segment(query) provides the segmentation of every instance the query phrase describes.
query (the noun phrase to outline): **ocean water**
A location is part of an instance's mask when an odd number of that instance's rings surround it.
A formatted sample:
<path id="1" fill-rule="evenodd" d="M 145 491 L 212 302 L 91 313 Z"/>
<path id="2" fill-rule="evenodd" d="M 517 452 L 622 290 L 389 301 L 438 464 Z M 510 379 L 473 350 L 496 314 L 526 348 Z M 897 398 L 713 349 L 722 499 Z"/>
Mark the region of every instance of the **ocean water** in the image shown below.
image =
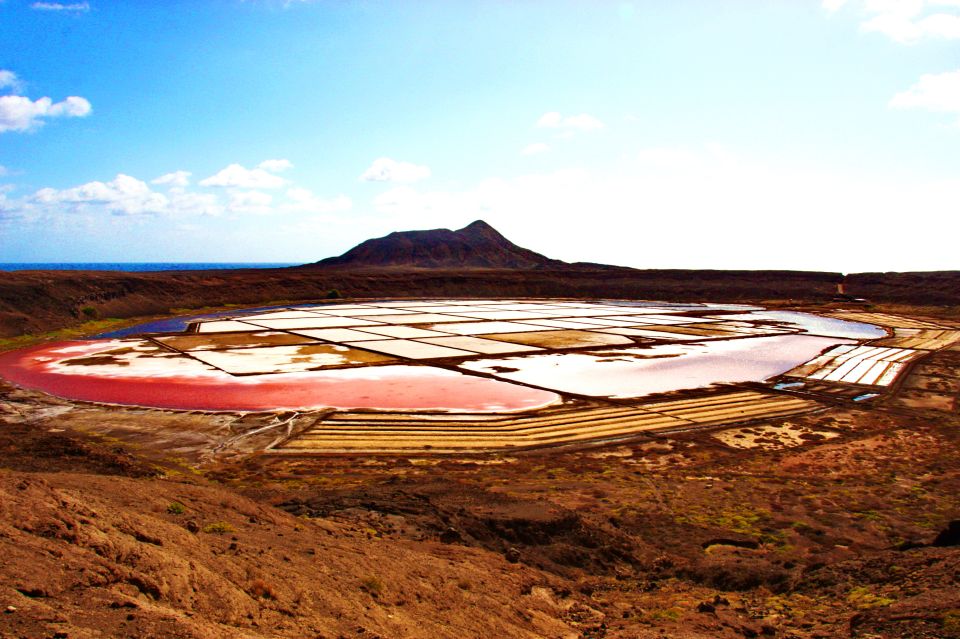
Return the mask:
<path id="1" fill-rule="evenodd" d="M 299 265 L 295 263 L 238 263 L 234 262 L 222 263 L 129 263 L 122 262 L 118 263 L 0 263 L 0 271 L 39 270 L 87 270 L 137 272 L 197 270 L 233 269 L 256 268 L 279 268 Z"/>

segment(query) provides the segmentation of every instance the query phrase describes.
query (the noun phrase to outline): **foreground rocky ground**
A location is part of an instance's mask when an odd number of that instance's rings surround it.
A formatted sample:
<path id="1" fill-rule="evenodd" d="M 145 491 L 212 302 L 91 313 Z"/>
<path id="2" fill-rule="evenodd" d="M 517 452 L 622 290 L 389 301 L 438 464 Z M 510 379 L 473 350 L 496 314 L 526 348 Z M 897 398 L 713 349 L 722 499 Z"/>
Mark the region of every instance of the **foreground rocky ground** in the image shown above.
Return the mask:
<path id="1" fill-rule="evenodd" d="M 960 352 L 947 352 L 872 406 L 841 402 L 823 412 L 714 431 L 645 439 L 623 445 L 512 456 L 390 458 L 374 457 L 282 458 L 254 453 L 271 432 L 245 437 L 278 420 L 272 415 L 209 415 L 77 405 L 2 385 L 0 393 L 0 637 L 382 637 L 730 638 L 739 637 L 960 637 L 960 424 Z"/>

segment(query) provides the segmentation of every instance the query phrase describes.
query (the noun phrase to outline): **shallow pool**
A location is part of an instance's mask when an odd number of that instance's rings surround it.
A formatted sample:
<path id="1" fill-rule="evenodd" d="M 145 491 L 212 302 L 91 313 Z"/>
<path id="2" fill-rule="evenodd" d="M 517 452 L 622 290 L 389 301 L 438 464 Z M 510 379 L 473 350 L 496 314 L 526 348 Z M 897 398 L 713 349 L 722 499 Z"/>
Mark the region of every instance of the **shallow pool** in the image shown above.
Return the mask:
<path id="1" fill-rule="evenodd" d="M 766 380 L 818 355 L 822 351 L 835 345 L 852 342 L 843 339 L 800 335 L 781 335 L 685 344 L 660 344 L 645 348 L 633 348 L 575 353 L 555 353 L 470 361 L 461 364 L 461 369 L 488 373 L 502 379 L 522 382 L 557 391 L 580 395 L 617 398 L 629 398 L 717 384 Z"/>

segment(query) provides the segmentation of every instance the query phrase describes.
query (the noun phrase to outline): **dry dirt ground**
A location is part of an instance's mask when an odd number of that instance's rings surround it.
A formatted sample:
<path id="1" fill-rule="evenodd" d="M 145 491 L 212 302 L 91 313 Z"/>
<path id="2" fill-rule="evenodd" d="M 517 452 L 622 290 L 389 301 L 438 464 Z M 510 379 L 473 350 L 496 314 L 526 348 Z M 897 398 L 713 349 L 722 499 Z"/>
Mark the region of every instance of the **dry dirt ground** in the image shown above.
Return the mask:
<path id="1" fill-rule="evenodd" d="M 75 404 L 0 385 L 0 638 L 171 637 L 448 638 L 535 637 L 580 639 L 781 637 L 960 638 L 960 351 L 944 351 L 918 364 L 892 393 L 863 406 L 839 397 L 827 411 L 722 429 L 646 438 L 626 444 L 563 451 L 465 457 L 281 457 L 256 453 L 281 428 L 296 428 L 300 415 L 212 415 Z"/>

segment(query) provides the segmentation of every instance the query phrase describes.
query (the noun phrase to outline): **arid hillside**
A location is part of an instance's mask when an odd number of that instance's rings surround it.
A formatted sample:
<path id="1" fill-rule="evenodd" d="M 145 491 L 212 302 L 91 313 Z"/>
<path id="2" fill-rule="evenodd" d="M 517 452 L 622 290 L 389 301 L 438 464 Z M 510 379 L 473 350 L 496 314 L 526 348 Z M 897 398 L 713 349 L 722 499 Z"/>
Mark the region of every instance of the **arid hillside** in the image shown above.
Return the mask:
<path id="1" fill-rule="evenodd" d="M 207 414 L 76 404 L 3 384 L 0 394 L 0 637 L 110 637 L 398 639 L 514 637 L 580 639 L 738 639 L 742 637 L 946 639 L 960 637 L 960 423 L 956 415 L 960 383 L 960 352 L 942 351 L 915 368 L 889 396 L 864 406 L 840 397 L 824 411 L 583 448 L 518 454 L 298 457 L 257 454 L 276 418 L 269 414 Z"/>

